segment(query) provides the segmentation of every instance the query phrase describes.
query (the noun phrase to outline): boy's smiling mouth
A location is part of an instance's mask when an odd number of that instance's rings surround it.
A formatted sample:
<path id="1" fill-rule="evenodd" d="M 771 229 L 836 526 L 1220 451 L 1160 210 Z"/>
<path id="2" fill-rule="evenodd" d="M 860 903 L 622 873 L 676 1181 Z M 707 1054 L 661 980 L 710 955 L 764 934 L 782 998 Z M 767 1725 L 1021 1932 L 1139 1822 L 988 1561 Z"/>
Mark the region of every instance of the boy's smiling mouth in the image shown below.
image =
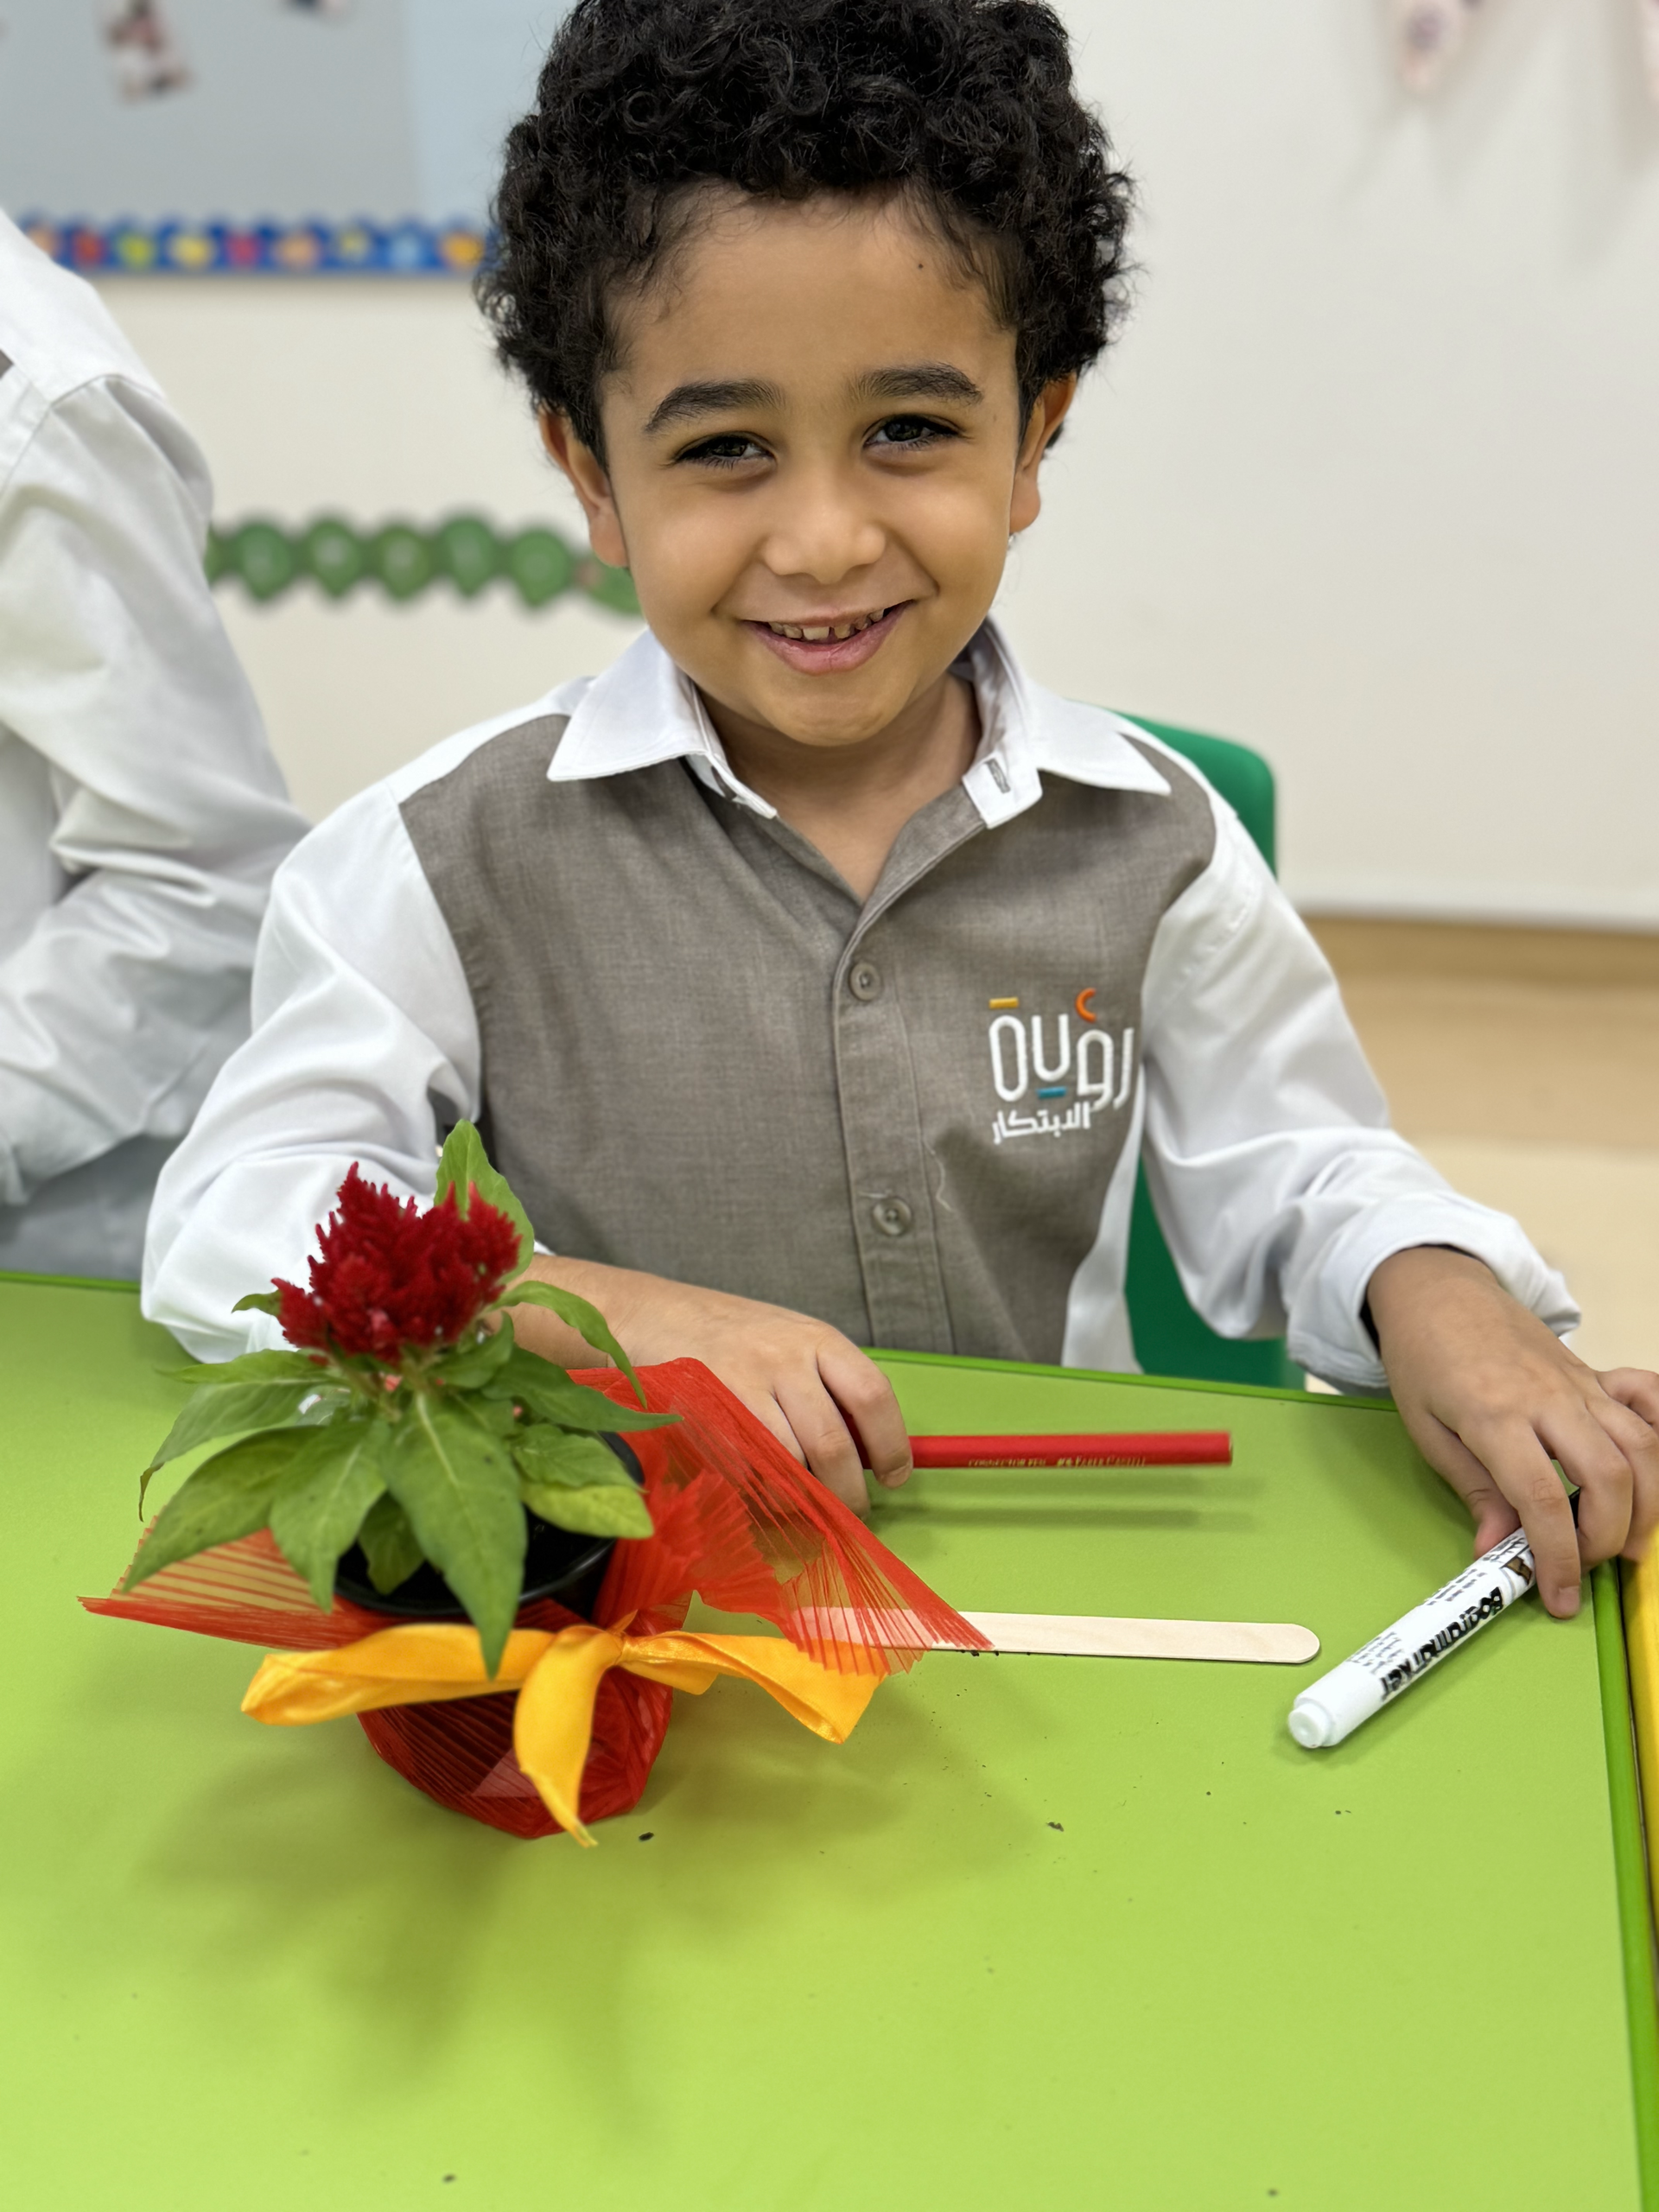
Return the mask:
<path id="1" fill-rule="evenodd" d="M 797 623 L 751 619 L 743 624 L 790 667 L 802 673 L 842 672 L 861 665 L 878 651 L 911 601 L 903 601 L 888 607 Z"/>

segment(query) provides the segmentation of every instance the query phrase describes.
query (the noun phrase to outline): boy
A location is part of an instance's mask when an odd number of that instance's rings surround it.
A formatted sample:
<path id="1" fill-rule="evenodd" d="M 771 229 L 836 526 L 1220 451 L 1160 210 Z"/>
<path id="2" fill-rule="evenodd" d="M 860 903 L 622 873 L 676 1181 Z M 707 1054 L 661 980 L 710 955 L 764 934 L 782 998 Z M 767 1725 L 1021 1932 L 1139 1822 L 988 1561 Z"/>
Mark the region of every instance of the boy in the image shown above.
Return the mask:
<path id="1" fill-rule="evenodd" d="M 226 1057 L 248 1033 L 248 976 L 271 874 L 306 826 L 287 801 L 254 700 L 218 617 L 201 561 L 212 499 L 204 461 L 90 286 L 53 264 L 0 213 L 0 1269 L 130 1278 L 137 1275 L 155 1178 Z"/>
<path id="2" fill-rule="evenodd" d="M 1144 1144 L 1161 1219 L 1200 1310 L 1233 1334 L 1288 1327 L 1293 1356 L 1339 1382 L 1394 1389 L 1414 1436 L 1475 1511 L 1482 1546 L 1526 1517 L 1551 1609 L 1576 1607 L 1581 1560 L 1644 1546 L 1659 1507 L 1659 1377 L 1593 1375 L 1556 1342 L 1573 1308 L 1515 1224 L 1459 1198 L 1391 1132 L 1323 962 L 1227 810 L 1190 769 L 1134 726 L 1037 690 L 988 620 L 1010 537 L 1037 518 L 1039 468 L 1116 309 L 1128 196 L 1097 123 L 1077 103 L 1058 19 L 1026 0 L 582 0 L 555 39 L 533 112 L 511 134 L 486 305 L 606 561 L 630 565 L 650 630 L 606 676 L 455 739 L 340 810 L 280 876 L 255 984 L 257 1033 L 222 1079 L 157 1199 L 148 1309 L 209 1357 L 259 1339 L 229 1318 L 236 1296 L 299 1262 L 349 1163 L 424 1197 L 440 1125 L 477 1114 L 547 1249 L 536 1270 L 594 1299 L 636 1358 L 700 1356 L 843 1496 L 908 1471 L 903 1421 L 864 1344 L 1122 1367 L 1133 1363 L 1121 1286 L 1135 1165 Z M 1586 1491 L 1577 1540 L 1551 1453 Z M 533 1343 L 557 1357 L 591 1357 L 551 1321 Z"/>

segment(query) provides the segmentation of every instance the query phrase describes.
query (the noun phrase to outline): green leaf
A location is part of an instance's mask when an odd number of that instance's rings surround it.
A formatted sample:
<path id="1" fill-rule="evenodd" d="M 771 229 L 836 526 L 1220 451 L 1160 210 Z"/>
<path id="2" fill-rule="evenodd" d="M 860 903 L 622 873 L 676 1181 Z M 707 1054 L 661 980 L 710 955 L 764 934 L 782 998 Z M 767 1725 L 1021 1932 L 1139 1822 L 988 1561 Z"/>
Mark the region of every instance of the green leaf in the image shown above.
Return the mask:
<path id="1" fill-rule="evenodd" d="M 639 1412 L 614 1402 L 603 1393 L 571 1380 L 567 1371 L 537 1355 L 516 1347 L 482 1394 L 491 1399 L 510 1398 L 518 1401 L 539 1420 L 578 1431 L 631 1433 L 672 1425 L 682 1418 L 679 1414 Z"/>
<path id="2" fill-rule="evenodd" d="M 438 1567 L 479 1630 L 486 1670 L 493 1675 L 516 1613 L 521 1591 L 526 1535 L 517 1473 L 505 1445 L 491 1436 L 461 1408 L 447 1407 L 422 1392 L 415 1393 L 395 1432 L 395 1445 L 385 1465 L 385 1484 L 405 1510 L 423 1555 Z"/>
<path id="3" fill-rule="evenodd" d="M 383 1493 L 369 1511 L 358 1533 L 373 1587 L 384 1595 L 391 1592 L 409 1579 L 426 1560 L 404 1510 L 389 1493 Z"/>
<path id="4" fill-rule="evenodd" d="M 518 1432 L 519 1426 L 512 1400 L 471 1391 L 451 1401 L 466 1410 L 466 1414 L 493 1436 L 510 1438 Z"/>
<path id="5" fill-rule="evenodd" d="M 297 1424 L 308 1427 L 320 1427 L 334 1420 L 353 1405 L 353 1395 L 349 1389 L 324 1383 L 311 1400 L 303 1402 L 302 1410 L 295 1416 Z"/>
<path id="6" fill-rule="evenodd" d="M 553 1311 L 579 1334 L 586 1343 L 604 1353 L 626 1376 L 642 1408 L 645 1402 L 633 1366 L 594 1306 L 574 1293 L 541 1281 L 521 1281 L 512 1286 L 499 1302 L 505 1307 L 527 1303 Z"/>
<path id="7" fill-rule="evenodd" d="M 328 1365 L 319 1365 L 308 1353 L 273 1350 L 246 1354 L 223 1363 L 194 1363 L 187 1366 L 159 1370 L 161 1374 L 195 1389 L 220 1388 L 244 1382 L 310 1379 L 315 1386 L 330 1378 Z"/>
<path id="8" fill-rule="evenodd" d="M 577 1488 L 524 1484 L 524 1501 L 543 1519 L 575 1532 L 600 1536 L 637 1538 L 651 1536 L 654 1529 L 643 1497 L 630 1482 L 620 1489 L 613 1485 Z"/>
<path id="9" fill-rule="evenodd" d="M 514 1446 L 514 1457 L 521 1471 L 524 1502 L 543 1520 L 574 1531 L 603 1536 L 645 1537 L 652 1533 L 652 1519 L 638 1487 L 618 1456 L 596 1436 L 568 1434 L 547 1427 L 524 1432 Z"/>
<path id="10" fill-rule="evenodd" d="M 269 1292 L 257 1292 L 248 1294 L 235 1303 L 232 1309 L 233 1313 L 257 1310 L 276 1317 L 280 1312 L 280 1294 L 273 1289 Z"/>
<path id="11" fill-rule="evenodd" d="M 479 1342 L 461 1346 L 440 1357 L 434 1364 L 431 1373 L 452 1389 L 475 1389 L 488 1382 L 511 1356 L 514 1346 L 511 1321 L 504 1317 L 500 1327 Z"/>
<path id="12" fill-rule="evenodd" d="M 598 1436 L 577 1434 L 543 1426 L 521 1432 L 513 1446 L 513 1456 L 524 1478 L 538 1484 L 583 1489 L 607 1486 L 638 1488 L 620 1458 Z"/>
<path id="13" fill-rule="evenodd" d="M 367 1511 L 385 1492 L 383 1465 L 393 1434 L 388 1423 L 373 1417 L 313 1430 L 281 1483 L 268 1515 L 271 1533 L 289 1564 L 308 1582 L 315 1602 L 325 1611 L 332 1605 L 335 1572 L 340 1554 L 355 1541 Z"/>
<path id="14" fill-rule="evenodd" d="M 480 1198 L 508 1216 L 520 1233 L 519 1267 L 527 1266 L 534 1255 L 534 1233 L 527 1215 L 504 1177 L 492 1165 L 478 1130 L 471 1122 L 462 1120 L 452 1128 L 441 1152 L 434 1200 L 440 1204 L 452 1185 L 455 1188 L 457 1208 L 464 1217 L 470 1207 L 470 1190 L 475 1188 Z"/>
<path id="15" fill-rule="evenodd" d="M 302 1401 L 316 1390 L 320 1378 L 315 1370 L 307 1382 L 234 1384 L 219 1390 L 199 1392 L 190 1399 L 144 1471 L 146 1479 L 164 1465 L 197 1446 L 215 1438 L 285 1425 L 294 1421 Z"/>
<path id="16" fill-rule="evenodd" d="M 272 1500 L 300 1449 L 315 1435 L 315 1430 L 277 1429 L 245 1439 L 215 1455 L 194 1471 L 161 1513 L 121 1587 L 126 1592 L 164 1567 L 201 1551 L 253 1533 L 266 1524 Z"/>

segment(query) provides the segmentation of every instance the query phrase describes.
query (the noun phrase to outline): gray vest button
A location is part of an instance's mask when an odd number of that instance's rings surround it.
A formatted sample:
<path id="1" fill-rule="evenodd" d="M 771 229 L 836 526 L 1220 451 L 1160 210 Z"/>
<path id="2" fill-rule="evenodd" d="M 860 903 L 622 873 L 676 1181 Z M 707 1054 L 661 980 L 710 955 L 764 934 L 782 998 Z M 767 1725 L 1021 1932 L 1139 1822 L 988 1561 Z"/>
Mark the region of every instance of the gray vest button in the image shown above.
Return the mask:
<path id="1" fill-rule="evenodd" d="M 905 1201 L 896 1197 L 887 1197 L 877 1200 L 871 1209 L 872 1218 L 879 1230 L 888 1236 L 898 1237 L 907 1234 L 912 1228 L 913 1218 L 912 1211 Z"/>
<path id="2" fill-rule="evenodd" d="M 849 970 L 848 978 L 849 987 L 856 998 L 863 1001 L 873 1001 L 880 995 L 883 988 L 883 981 L 880 969 L 868 961 L 858 961 Z"/>

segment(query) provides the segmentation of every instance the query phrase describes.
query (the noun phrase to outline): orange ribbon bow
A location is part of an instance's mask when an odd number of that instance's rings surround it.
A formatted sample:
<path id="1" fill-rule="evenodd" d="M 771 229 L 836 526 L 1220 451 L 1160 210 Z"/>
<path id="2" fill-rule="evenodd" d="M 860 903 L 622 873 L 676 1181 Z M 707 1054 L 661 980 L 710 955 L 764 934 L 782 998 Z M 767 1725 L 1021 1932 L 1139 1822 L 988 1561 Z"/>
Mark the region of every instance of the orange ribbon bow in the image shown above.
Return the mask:
<path id="1" fill-rule="evenodd" d="M 585 1846 L 594 1843 L 576 1812 L 599 1683 L 613 1667 L 699 1695 L 721 1674 L 753 1681 L 813 1732 L 835 1744 L 846 1741 L 881 1679 L 876 1673 L 835 1673 L 780 1638 L 676 1632 L 638 1637 L 579 1623 L 555 1632 L 520 1628 L 511 1632 L 496 1675 L 486 1675 L 478 1633 L 471 1625 L 404 1624 L 333 1649 L 269 1655 L 251 1683 L 241 1709 L 266 1724 L 294 1726 L 385 1707 L 518 1691 L 513 1733 L 515 1756 L 556 1821 Z"/>

